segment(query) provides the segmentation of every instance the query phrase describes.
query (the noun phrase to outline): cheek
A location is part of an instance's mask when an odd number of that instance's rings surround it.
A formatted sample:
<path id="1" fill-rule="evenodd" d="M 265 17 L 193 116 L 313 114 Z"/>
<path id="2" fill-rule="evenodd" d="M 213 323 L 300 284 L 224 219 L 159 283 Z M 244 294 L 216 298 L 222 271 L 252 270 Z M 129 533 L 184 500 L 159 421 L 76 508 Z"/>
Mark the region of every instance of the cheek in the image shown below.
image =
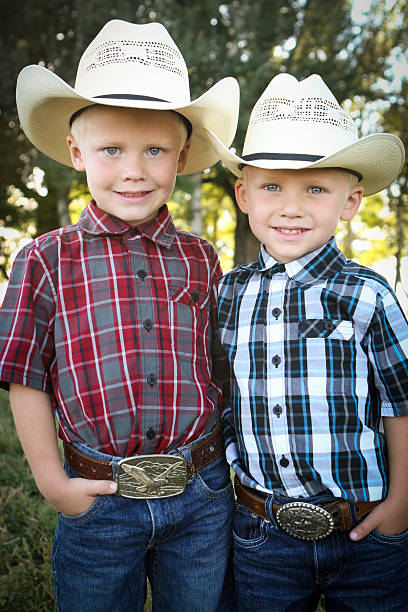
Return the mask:
<path id="1" fill-rule="evenodd" d="M 250 205 L 248 208 L 248 217 L 250 221 L 255 224 L 262 225 L 268 225 L 269 220 L 273 211 L 271 206 L 267 204 L 263 205 L 262 201 L 259 199 L 255 206 Z"/>
<path id="2" fill-rule="evenodd" d="M 323 206 L 317 208 L 313 210 L 312 216 L 314 217 L 315 223 L 323 229 L 334 231 L 337 227 L 340 218 L 338 209 L 334 210 L 333 207 L 327 207 Z"/>
<path id="3" fill-rule="evenodd" d="M 263 235 L 268 231 L 269 225 L 268 219 L 264 216 L 258 214 L 254 215 L 248 214 L 248 219 L 250 227 L 252 231 L 258 238 Z"/>
<path id="4" fill-rule="evenodd" d="M 151 173 L 157 184 L 165 188 L 167 187 L 173 189 L 175 183 L 177 171 L 177 164 L 176 160 L 171 163 L 167 163 L 163 166 L 154 168 Z"/>
<path id="5" fill-rule="evenodd" d="M 115 173 L 113 169 L 111 164 L 91 163 L 87 167 L 87 174 L 88 184 L 91 184 L 100 187 L 108 186 L 112 181 L 114 177 Z"/>

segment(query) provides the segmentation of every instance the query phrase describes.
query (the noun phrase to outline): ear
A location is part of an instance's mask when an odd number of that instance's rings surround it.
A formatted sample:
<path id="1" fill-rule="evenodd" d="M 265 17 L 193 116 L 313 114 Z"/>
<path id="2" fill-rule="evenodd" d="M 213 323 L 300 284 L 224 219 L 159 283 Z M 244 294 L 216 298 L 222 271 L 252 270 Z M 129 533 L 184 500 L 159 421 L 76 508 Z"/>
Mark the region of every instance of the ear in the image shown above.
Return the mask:
<path id="1" fill-rule="evenodd" d="M 340 217 L 344 221 L 351 221 L 358 211 L 362 200 L 363 192 L 363 186 L 355 186 L 351 188 L 351 189 Z"/>
<path id="2" fill-rule="evenodd" d="M 72 163 L 74 167 L 77 171 L 85 171 L 85 166 L 83 160 L 81 151 L 78 143 L 72 134 L 67 135 L 67 144 L 69 148 L 71 157 Z"/>
<path id="3" fill-rule="evenodd" d="M 248 214 L 248 206 L 245 182 L 244 178 L 238 178 L 235 184 L 235 195 L 237 203 L 240 209 L 244 214 Z"/>
<path id="4" fill-rule="evenodd" d="M 191 145 L 191 139 L 187 139 L 182 150 L 180 152 L 177 164 L 177 174 L 181 173 L 184 169 L 186 165 L 188 157 L 188 153 Z"/>

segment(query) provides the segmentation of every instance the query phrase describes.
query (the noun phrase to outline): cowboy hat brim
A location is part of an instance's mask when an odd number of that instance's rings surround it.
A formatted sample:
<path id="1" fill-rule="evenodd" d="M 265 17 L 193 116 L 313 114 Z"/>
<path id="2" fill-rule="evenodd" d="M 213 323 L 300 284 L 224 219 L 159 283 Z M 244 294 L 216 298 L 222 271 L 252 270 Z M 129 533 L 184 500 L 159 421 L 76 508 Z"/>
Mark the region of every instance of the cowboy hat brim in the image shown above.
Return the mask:
<path id="1" fill-rule="evenodd" d="M 209 133 L 213 134 L 228 145 L 233 141 L 237 124 L 239 108 L 239 87 L 237 81 L 231 77 L 224 78 L 195 100 L 186 104 L 130 96 L 120 97 L 88 97 L 81 95 L 50 70 L 37 65 L 31 65 L 24 68 L 20 73 L 17 81 L 16 96 L 18 112 L 21 126 L 27 137 L 36 148 L 53 159 L 68 166 L 72 166 L 70 155 L 66 140 L 70 130 L 70 119 L 75 112 L 92 105 L 99 104 L 110 106 L 157 110 L 172 110 L 184 115 L 192 124 L 191 144 L 187 164 L 182 174 L 193 174 L 211 166 L 220 159 L 210 143 Z"/>
<path id="2" fill-rule="evenodd" d="M 363 176 L 360 183 L 364 188 L 364 195 L 368 196 L 378 192 L 390 185 L 400 173 L 404 165 L 405 153 L 401 140 L 397 136 L 387 133 L 378 133 L 364 137 L 332 154 L 321 158 L 317 161 L 301 159 L 282 159 L 276 158 L 281 154 L 267 153 L 261 153 L 239 157 L 232 152 L 212 131 L 208 135 L 218 156 L 227 168 L 237 177 L 242 177 L 242 166 L 247 165 L 267 169 L 294 169 L 317 168 L 345 168 Z"/>

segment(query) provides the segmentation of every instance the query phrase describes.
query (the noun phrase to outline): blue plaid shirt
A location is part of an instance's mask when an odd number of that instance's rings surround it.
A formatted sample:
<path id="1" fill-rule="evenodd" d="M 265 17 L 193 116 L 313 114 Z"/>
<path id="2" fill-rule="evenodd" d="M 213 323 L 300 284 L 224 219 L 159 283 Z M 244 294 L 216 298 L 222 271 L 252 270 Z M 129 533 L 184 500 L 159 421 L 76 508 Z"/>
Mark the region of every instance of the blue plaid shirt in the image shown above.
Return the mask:
<path id="1" fill-rule="evenodd" d="M 219 316 L 221 340 L 230 362 L 230 398 L 224 410 L 227 457 L 244 485 L 268 492 L 272 491 L 291 497 L 307 497 L 326 492 L 353 501 L 377 500 L 386 497 L 388 482 L 385 439 L 381 418 L 408 415 L 408 324 L 393 292 L 384 279 L 373 271 L 345 258 L 333 239 L 318 250 L 290 263 L 278 264 L 262 247 L 258 261 L 235 269 L 224 277 L 220 285 Z"/>

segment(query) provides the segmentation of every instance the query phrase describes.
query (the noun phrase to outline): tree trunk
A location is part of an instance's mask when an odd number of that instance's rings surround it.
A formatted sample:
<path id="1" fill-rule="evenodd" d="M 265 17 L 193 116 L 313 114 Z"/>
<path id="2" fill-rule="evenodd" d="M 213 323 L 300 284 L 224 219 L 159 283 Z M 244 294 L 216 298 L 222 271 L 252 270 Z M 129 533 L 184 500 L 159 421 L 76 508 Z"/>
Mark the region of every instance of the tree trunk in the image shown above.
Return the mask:
<path id="1" fill-rule="evenodd" d="M 352 259 L 353 257 L 353 249 L 352 245 L 354 240 L 354 234 L 351 221 L 346 224 L 346 232 L 343 241 L 343 251 L 345 255 L 348 259 Z"/>
<path id="2" fill-rule="evenodd" d="M 192 186 L 191 201 L 190 199 L 191 207 L 191 232 L 197 236 L 201 236 L 202 232 L 202 204 L 201 200 L 202 188 L 202 177 L 201 173 L 196 173 L 190 177 Z"/>
<path id="3" fill-rule="evenodd" d="M 60 196 L 57 200 L 57 210 L 59 227 L 63 227 L 72 224 L 69 216 L 68 205 L 68 200 Z"/>
<path id="4" fill-rule="evenodd" d="M 397 247 L 395 255 L 396 259 L 396 273 L 394 290 L 396 290 L 397 284 L 401 282 L 401 262 L 403 254 L 404 242 L 403 208 L 404 204 L 402 197 L 400 197 L 397 202 L 396 211 L 397 228 L 396 229 L 396 247 Z"/>
<path id="5" fill-rule="evenodd" d="M 254 261 L 258 258 L 260 243 L 252 233 L 249 224 L 247 215 L 241 212 L 239 208 L 236 205 L 236 218 L 235 241 L 235 249 L 234 266 L 247 263 Z"/>

